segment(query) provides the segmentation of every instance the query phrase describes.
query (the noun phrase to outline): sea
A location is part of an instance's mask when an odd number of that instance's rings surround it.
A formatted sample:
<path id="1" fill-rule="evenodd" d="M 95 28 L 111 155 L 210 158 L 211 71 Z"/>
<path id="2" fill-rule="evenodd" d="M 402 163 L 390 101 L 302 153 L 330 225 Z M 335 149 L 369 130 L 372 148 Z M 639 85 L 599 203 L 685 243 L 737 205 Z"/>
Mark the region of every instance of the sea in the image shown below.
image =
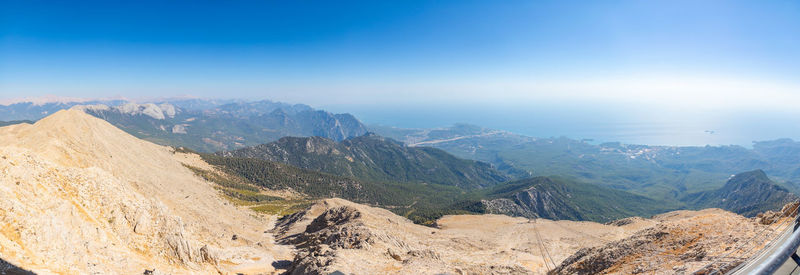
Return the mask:
<path id="1" fill-rule="evenodd" d="M 465 123 L 539 138 L 562 137 L 583 140 L 591 143 L 614 142 L 634 144 L 676 146 L 737 145 L 750 148 L 754 142 L 788 138 L 800 141 L 800 114 L 770 110 L 744 109 L 688 110 L 677 107 L 652 107 L 578 103 L 547 104 L 488 105 L 477 104 L 355 105 L 336 105 L 323 108 L 339 113 L 351 113 L 367 125 L 378 125 L 405 128 L 431 128 L 446 127 L 458 123 Z"/>

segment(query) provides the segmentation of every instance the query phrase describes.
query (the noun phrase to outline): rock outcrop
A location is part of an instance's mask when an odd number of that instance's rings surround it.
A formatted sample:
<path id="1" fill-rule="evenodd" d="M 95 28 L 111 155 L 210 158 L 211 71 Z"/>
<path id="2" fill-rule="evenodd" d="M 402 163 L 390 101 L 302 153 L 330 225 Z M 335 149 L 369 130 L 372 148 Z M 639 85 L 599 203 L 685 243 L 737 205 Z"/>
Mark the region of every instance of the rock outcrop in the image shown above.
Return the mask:
<path id="1" fill-rule="evenodd" d="M 150 103 L 140 104 L 130 102 L 117 106 L 108 106 L 103 104 L 89 105 L 77 105 L 72 108 L 85 111 L 97 112 L 114 111 L 118 113 L 135 116 L 138 115 L 145 115 L 154 119 L 163 120 L 166 118 L 174 118 L 178 111 L 176 107 L 167 103 L 158 104 Z"/>
<path id="2" fill-rule="evenodd" d="M 657 224 L 639 231 L 627 238 L 600 246 L 582 249 L 563 261 L 551 274 L 688 274 L 698 271 L 716 270 L 722 273 L 735 267 L 748 257 L 754 254 L 782 230 L 786 228 L 787 224 L 775 223 L 787 219 L 781 212 L 776 212 L 781 218 L 767 221 L 761 218 L 747 218 L 719 209 L 708 209 L 699 211 L 676 211 L 656 216 L 651 219 Z M 613 224 L 623 224 L 631 220 L 624 220 Z"/>

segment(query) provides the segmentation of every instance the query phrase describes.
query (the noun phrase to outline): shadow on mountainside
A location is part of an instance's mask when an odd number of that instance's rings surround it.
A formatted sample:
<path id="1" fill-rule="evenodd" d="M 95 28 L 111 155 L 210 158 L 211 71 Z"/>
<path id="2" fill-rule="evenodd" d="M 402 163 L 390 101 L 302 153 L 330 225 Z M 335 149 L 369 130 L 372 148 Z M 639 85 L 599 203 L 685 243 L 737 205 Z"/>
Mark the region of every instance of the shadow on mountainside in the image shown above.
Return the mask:
<path id="1" fill-rule="evenodd" d="M 34 273 L 16 266 L 8 262 L 1 258 L 0 259 L 0 275 L 32 275 L 36 273 Z"/>

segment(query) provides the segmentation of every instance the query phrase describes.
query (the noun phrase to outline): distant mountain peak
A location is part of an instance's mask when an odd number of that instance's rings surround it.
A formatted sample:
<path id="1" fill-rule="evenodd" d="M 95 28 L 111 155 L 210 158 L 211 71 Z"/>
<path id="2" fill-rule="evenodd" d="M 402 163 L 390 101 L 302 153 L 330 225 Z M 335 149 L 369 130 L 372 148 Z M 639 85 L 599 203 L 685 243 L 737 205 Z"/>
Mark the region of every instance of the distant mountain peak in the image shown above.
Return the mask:
<path id="1" fill-rule="evenodd" d="M 28 103 L 39 106 L 46 104 L 57 104 L 80 103 L 95 101 L 104 101 L 125 100 L 129 100 L 123 97 L 90 98 L 72 97 L 68 97 L 52 95 L 44 95 L 46 96 L 34 97 L 11 98 L 9 99 L 0 99 L 0 105 L 5 106 L 9 106 L 15 104 L 23 104 Z"/>
<path id="2" fill-rule="evenodd" d="M 502 214 L 532 218 L 562 219 L 577 220 L 588 220 L 605 222 L 634 215 L 656 214 L 671 209 L 662 202 L 623 191 L 597 185 L 578 182 L 556 177 L 549 177 L 539 176 L 531 178 L 519 180 L 496 186 L 489 190 L 487 198 L 480 201 L 479 205 L 489 213 Z"/>
<path id="3" fill-rule="evenodd" d="M 739 173 L 730 178 L 720 189 L 691 194 L 681 199 L 699 208 L 704 208 L 717 207 L 747 216 L 752 216 L 765 211 L 779 209 L 787 203 L 798 200 L 798 197 L 787 189 L 777 184 L 770 179 L 764 171 L 759 169 L 750 171 Z"/>
<path id="4" fill-rule="evenodd" d="M 145 115 L 154 119 L 163 120 L 167 118 L 174 118 L 177 113 L 181 111 L 172 104 L 166 103 L 157 104 L 151 103 L 139 104 L 130 102 L 112 107 L 104 104 L 86 105 L 76 105 L 71 108 L 84 111 L 95 112 L 115 111 L 127 115 Z"/>
<path id="5" fill-rule="evenodd" d="M 732 180 L 736 179 L 737 180 L 744 178 L 751 178 L 764 179 L 769 180 L 768 176 L 767 175 L 764 171 L 760 169 L 739 173 L 734 175 L 731 179 Z"/>
<path id="6" fill-rule="evenodd" d="M 773 189 L 789 192 L 788 190 L 774 183 L 762 169 L 755 170 L 739 173 L 730 178 L 720 190 L 723 192 L 731 192 L 735 190 L 750 188 L 756 189 L 754 191 L 760 190 Z"/>

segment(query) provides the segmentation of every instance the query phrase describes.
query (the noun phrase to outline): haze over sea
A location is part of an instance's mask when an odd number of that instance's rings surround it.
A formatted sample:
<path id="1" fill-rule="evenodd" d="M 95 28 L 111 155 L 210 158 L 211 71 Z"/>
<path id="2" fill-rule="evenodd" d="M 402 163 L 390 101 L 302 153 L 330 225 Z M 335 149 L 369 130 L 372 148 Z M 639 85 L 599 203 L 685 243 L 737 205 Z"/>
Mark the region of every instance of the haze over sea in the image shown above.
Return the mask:
<path id="1" fill-rule="evenodd" d="M 352 113 L 366 124 L 412 128 L 430 128 L 451 126 L 456 123 L 466 123 L 494 129 L 504 130 L 533 137 L 566 137 L 576 139 L 590 139 L 589 143 L 618 142 L 630 144 L 681 146 L 738 145 L 750 148 L 753 142 L 785 138 L 800 139 L 800 114 L 784 112 L 757 112 L 713 111 L 694 112 L 677 109 L 666 109 L 638 108 L 634 106 L 595 106 L 588 104 L 563 104 L 519 105 L 429 105 L 392 105 L 370 106 L 362 105 L 334 105 L 322 107 L 331 111 Z"/>

